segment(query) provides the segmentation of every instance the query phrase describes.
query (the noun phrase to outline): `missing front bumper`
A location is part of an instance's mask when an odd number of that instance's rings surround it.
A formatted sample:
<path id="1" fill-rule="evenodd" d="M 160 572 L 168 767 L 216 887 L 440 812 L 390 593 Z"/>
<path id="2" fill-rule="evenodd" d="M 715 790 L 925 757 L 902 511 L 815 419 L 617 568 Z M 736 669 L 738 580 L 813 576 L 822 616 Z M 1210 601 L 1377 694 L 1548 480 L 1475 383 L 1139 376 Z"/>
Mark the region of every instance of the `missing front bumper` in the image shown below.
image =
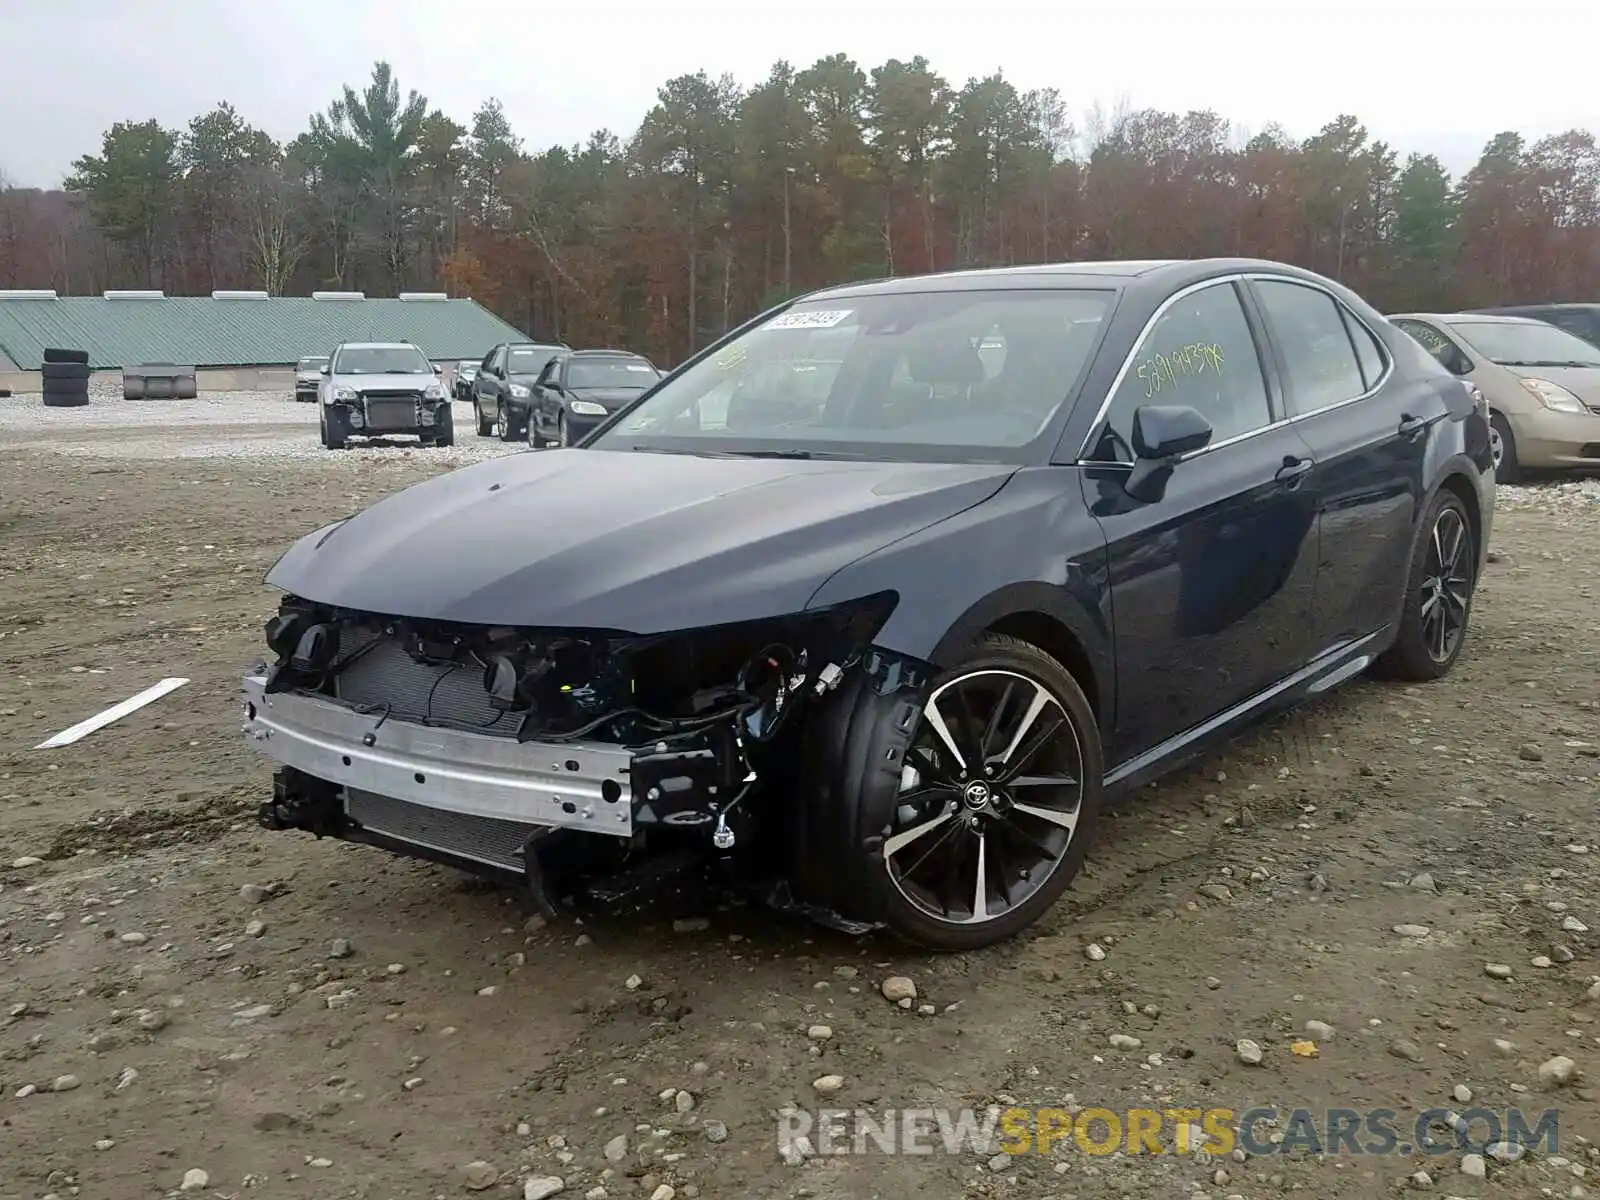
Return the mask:
<path id="1" fill-rule="evenodd" d="M 530 742 L 384 718 L 383 713 L 361 713 L 339 703 L 292 692 L 267 693 L 265 675 L 253 674 L 243 679 L 244 731 L 256 750 L 276 762 L 342 788 L 461 816 L 629 837 L 633 835 L 632 754 L 620 746 L 593 742 Z"/>

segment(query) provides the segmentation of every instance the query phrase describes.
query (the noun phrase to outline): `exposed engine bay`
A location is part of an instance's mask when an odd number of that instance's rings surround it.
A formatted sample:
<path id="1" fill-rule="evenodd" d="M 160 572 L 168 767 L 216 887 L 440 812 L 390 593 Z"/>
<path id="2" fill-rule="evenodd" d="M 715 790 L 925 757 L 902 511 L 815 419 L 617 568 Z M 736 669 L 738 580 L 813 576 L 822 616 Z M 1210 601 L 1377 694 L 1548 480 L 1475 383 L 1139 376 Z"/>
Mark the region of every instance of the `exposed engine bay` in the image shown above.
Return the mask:
<path id="1" fill-rule="evenodd" d="M 740 861 L 730 875 L 762 883 L 769 903 L 806 910 L 777 862 L 796 795 L 803 730 L 851 675 L 874 672 L 885 694 L 914 685 L 921 676 L 913 664 L 892 663 L 870 643 L 896 602 L 888 594 L 786 617 L 652 636 L 607 631 L 468 626 L 347 611 L 287 596 L 265 629 L 269 657 L 244 679 L 245 732 L 261 752 L 281 763 L 261 824 L 363 842 L 523 883 L 535 907 L 551 914 L 584 898 L 611 905 L 644 898 L 674 871 Z M 811 908 L 809 915 L 852 930 L 866 925 Z"/>

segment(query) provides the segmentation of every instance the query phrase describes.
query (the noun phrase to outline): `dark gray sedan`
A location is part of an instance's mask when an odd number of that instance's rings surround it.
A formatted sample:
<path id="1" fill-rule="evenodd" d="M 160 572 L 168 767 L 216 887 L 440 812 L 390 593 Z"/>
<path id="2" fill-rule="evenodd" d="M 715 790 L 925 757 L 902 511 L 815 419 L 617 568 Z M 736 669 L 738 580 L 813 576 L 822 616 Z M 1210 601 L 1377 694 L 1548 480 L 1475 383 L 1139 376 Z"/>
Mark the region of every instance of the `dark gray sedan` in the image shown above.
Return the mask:
<path id="1" fill-rule="evenodd" d="M 532 388 L 526 436 L 531 447 L 574 445 L 620 408 L 633 401 L 661 378 L 661 372 L 647 359 L 635 353 L 615 350 L 584 350 L 551 359 Z"/>

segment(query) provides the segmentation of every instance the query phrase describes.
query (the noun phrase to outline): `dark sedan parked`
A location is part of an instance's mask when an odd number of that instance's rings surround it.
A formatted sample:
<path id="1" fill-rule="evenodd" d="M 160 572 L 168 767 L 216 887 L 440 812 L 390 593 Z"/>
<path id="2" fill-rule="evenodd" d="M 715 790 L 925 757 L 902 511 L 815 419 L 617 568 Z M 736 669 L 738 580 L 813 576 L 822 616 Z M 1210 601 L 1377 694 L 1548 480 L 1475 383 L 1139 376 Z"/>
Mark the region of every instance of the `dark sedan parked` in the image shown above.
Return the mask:
<path id="1" fill-rule="evenodd" d="M 552 359 L 533 387 L 527 433 L 529 444 L 537 448 L 552 443 L 558 446 L 573 446 L 608 417 L 634 401 L 660 379 L 660 373 L 645 357 L 625 351 L 584 349 Z"/>
<path id="2" fill-rule="evenodd" d="M 1483 398 L 1346 288 L 1300 269 L 1256 260 L 1047 265 L 848 285 L 790 302 L 706 349 L 572 450 L 504 457 L 424 481 L 297 541 L 267 577 L 288 594 L 267 629 L 268 658 L 244 682 L 246 736 L 280 767 L 262 823 L 356 840 L 518 881 L 543 908 L 641 893 L 669 869 L 766 882 L 765 897 L 854 930 L 883 925 L 934 949 L 971 949 L 1017 934 L 1047 911 L 1079 871 L 1107 796 L 1137 787 L 1264 717 L 1367 671 L 1419 682 L 1444 676 L 1461 653 L 1495 507 L 1488 418 Z"/>
<path id="3" fill-rule="evenodd" d="M 529 405 L 533 387 L 548 363 L 558 355 L 569 353 L 571 348 L 559 343 L 506 343 L 494 347 L 484 359 L 472 381 L 471 392 L 478 436 L 498 436 L 503 442 L 526 438 Z"/>

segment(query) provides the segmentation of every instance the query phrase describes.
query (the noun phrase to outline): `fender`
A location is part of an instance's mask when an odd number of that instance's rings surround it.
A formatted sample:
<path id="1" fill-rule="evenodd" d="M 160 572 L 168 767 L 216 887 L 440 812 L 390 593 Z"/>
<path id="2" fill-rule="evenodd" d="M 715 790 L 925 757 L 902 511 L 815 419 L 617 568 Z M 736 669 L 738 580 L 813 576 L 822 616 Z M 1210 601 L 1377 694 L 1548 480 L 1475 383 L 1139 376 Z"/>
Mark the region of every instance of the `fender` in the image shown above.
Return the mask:
<path id="1" fill-rule="evenodd" d="M 1096 683 L 1084 689 L 1101 714 L 1109 711 L 1111 678 L 1110 617 L 1105 585 L 1107 557 L 1103 531 L 1083 504 L 1078 467 L 1046 466 L 1018 469 L 992 497 L 846 565 L 819 586 L 806 607 L 820 607 L 883 591 L 894 591 L 903 598 L 874 640 L 881 649 L 912 659 L 947 667 L 981 631 L 1007 618 L 1040 613 L 1067 631 L 1082 649 Z M 1018 581 L 995 588 L 996 580 Z"/>

